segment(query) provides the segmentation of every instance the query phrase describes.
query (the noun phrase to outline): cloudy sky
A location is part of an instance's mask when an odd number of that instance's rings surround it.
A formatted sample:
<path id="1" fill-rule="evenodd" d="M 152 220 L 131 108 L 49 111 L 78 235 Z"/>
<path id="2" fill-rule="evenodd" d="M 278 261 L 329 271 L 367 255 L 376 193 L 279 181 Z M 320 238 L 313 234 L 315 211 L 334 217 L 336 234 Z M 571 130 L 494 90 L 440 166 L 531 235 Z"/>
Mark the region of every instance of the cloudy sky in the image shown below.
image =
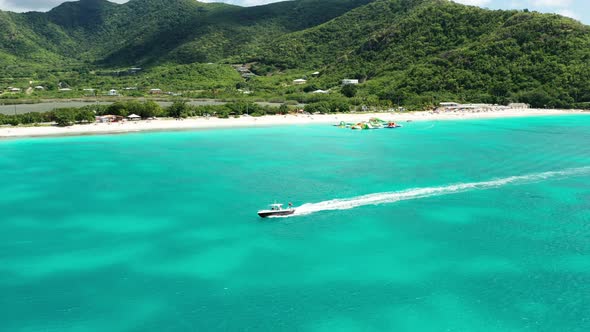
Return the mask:
<path id="1" fill-rule="evenodd" d="M 496 9 L 522 9 L 526 8 L 543 12 L 550 12 L 557 13 L 577 19 L 587 24 L 590 24 L 590 0 L 454 0 L 456 2 Z M 56 6 L 65 1 L 61 0 L 0 0 L 0 9 L 5 10 L 18 11 L 18 12 L 35 10 L 40 11 L 45 11 Z M 224 2 L 247 6 L 268 3 L 278 1 L 276 0 L 224 0 Z M 109 1 L 120 3 L 128 2 L 125 0 L 111 0 Z M 207 0 L 206 2 L 211 2 L 214 0 Z"/>

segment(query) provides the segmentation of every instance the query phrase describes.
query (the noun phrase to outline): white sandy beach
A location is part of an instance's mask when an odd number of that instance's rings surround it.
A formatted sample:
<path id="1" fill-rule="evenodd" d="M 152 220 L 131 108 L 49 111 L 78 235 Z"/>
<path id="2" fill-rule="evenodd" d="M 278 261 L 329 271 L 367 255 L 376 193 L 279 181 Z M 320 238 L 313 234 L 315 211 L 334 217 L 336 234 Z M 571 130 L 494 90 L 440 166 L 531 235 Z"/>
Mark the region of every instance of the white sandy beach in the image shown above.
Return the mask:
<path id="1" fill-rule="evenodd" d="M 0 127 L 0 138 L 79 135 L 110 134 L 149 131 L 158 131 L 204 129 L 290 125 L 327 124 L 337 124 L 342 121 L 355 123 L 368 120 L 373 117 L 388 121 L 402 122 L 413 121 L 425 121 L 492 118 L 509 117 L 542 116 L 572 114 L 583 114 L 583 111 L 573 110 L 521 109 L 510 109 L 497 111 L 479 112 L 460 111 L 452 112 L 420 112 L 390 113 L 386 112 L 378 113 L 355 113 L 320 115 L 290 115 L 282 116 L 278 115 L 259 117 L 245 117 L 225 119 L 211 118 L 193 118 L 181 120 L 167 119 L 132 121 L 117 123 L 101 123 L 81 125 L 76 125 L 68 127 L 45 126 L 19 127 Z M 590 115 L 590 111 L 585 113 Z"/>

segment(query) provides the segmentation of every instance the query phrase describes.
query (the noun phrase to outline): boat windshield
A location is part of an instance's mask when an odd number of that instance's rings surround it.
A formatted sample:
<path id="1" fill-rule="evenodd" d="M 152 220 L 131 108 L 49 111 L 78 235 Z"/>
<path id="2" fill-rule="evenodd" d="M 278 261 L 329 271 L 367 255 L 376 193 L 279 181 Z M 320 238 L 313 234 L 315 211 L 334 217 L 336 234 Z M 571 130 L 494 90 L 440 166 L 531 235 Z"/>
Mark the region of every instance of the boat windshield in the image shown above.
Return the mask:
<path id="1" fill-rule="evenodd" d="M 272 204 L 271 206 L 271 210 L 281 210 L 282 208 L 282 204 Z"/>

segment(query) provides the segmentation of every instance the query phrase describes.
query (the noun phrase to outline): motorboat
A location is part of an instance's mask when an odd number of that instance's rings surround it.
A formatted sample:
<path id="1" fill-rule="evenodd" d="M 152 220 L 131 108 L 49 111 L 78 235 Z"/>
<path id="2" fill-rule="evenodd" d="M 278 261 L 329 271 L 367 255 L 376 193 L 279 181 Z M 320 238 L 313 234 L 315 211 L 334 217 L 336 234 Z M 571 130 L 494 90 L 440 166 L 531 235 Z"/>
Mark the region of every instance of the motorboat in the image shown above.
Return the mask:
<path id="1" fill-rule="evenodd" d="M 270 205 L 270 209 L 266 210 L 262 210 L 258 211 L 258 215 L 262 218 L 277 216 L 285 216 L 294 214 L 295 210 L 296 209 L 292 208 L 292 204 L 290 202 L 289 204 L 289 208 L 285 209 L 283 209 L 283 204 L 272 204 Z"/>
<path id="2" fill-rule="evenodd" d="M 388 122 L 386 126 L 385 124 L 385 128 L 389 128 L 390 129 L 402 127 L 401 125 L 397 124 L 394 122 L 389 122 L 389 124 Z"/>

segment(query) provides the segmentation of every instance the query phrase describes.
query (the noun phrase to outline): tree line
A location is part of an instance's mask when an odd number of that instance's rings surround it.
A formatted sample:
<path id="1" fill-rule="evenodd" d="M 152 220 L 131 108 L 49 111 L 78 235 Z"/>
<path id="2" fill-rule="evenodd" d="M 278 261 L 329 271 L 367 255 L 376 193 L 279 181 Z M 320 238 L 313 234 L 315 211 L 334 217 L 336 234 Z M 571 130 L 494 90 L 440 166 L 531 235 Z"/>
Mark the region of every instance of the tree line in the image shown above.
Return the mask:
<path id="1" fill-rule="evenodd" d="M 60 126 L 69 126 L 75 124 L 91 123 L 95 122 L 97 116 L 112 115 L 123 117 L 135 114 L 144 119 L 157 117 L 184 118 L 200 116 L 205 117 L 211 116 L 221 118 L 237 117 L 245 115 L 256 116 L 283 114 L 289 113 L 293 108 L 285 104 L 279 107 L 265 106 L 250 102 L 236 102 L 219 105 L 192 105 L 183 100 L 174 101 L 170 107 L 163 107 L 152 101 L 141 102 L 132 100 L 128 101 L 117 102 L 110 105 L 90 105 L 77 108 L 59 108 L 46 112 L 34 112 L 12 115 L 0 114 L 0 125 L 30 125 L 46 123 L 54 123 Z"/>

